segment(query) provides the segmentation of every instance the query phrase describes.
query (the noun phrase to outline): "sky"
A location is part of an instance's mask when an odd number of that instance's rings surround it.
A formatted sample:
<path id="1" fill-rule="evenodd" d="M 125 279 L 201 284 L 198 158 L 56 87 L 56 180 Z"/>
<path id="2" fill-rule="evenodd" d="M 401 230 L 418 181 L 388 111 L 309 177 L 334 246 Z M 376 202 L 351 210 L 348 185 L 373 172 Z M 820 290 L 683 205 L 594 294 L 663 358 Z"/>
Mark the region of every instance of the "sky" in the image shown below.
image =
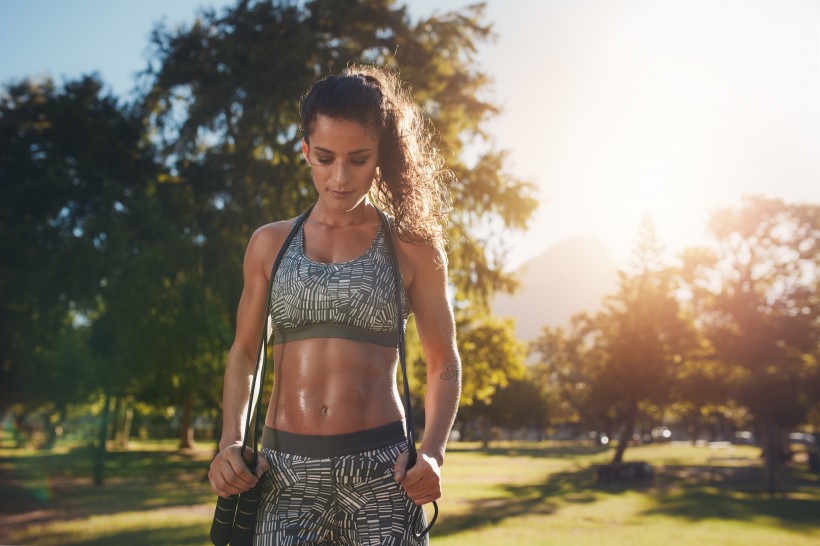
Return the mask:
<path id="1" fill-rule="evenodd" d="M 738 204 L 743 194 L 759 194 L 784 200 L 820 204 L 820 0 L 502 0 L 488 0 L 485 19 L 493 25 L 497 38 L 479 49 L 478 66 L 494 79 L 491 96 L 503 111 L 487 125 L 494 147 L 509 151 L 508 173 L 534 183 L 542 203 L 527 233 L 511 236 L 509 262 L 511 268 L 566 238 L 593 235 L 609 248 L 619 265 L 627 265 L 641 219 L 649 213 L 671 257 L 685 247 L 703 243 L 709 211 Z M 143 0 L 139 2 L 91 0 L 31 0 L 24 2 L 0 0 L 0 82 L 50 75 L 58 81 L 96 71 L 115 94 L 128 98 L 138 72 L 145 67 L 149 33 L 160 19 L 173 26 L 192 22 L 199 7 L 220 7 L 234 3 L 226 0 Z M 415 17 L 459 8 L 471 2 L 460 0 L 413 0 L 410 8 Z"/>

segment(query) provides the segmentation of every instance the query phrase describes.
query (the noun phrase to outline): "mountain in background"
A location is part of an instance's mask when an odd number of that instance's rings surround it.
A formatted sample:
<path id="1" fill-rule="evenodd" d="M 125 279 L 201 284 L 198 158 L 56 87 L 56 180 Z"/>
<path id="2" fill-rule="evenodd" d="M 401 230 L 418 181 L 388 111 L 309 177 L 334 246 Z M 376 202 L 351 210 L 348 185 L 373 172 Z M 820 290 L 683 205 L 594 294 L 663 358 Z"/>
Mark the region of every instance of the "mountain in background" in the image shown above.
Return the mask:
<path id="1" fill-rule="evenodd" d="M 493 310 L 497 316 L 512 317 L 516 320 L 516 334 L 519 340 L 528 342 L 537 339 L 544 326 L 568 326 L 571 316 L 582 311 L 595 311 L 599 309 L 604 296 L 614 293 L 617 287 L 617 267 L 608 249 L 597 238 L 582 236 L 564 240 L 522 265 L 516 273 L 520 286 L 514 294 L 499 294 L 494 301 Z"/>

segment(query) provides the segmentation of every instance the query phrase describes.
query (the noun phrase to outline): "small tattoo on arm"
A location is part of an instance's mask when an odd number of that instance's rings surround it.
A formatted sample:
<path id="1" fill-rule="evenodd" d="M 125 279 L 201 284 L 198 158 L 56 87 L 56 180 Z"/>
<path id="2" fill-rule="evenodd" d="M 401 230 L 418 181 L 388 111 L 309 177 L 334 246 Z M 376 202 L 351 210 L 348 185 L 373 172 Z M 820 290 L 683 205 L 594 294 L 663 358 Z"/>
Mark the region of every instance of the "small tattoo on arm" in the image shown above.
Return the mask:
<path id="1" fill-rule="evenodd" d="M 450 380 L 454 378 L 458 375 L 458 368 L 452 365 L 447 367 L 445 371 L 441 374 L 440 378 L 443 380 Z"/>

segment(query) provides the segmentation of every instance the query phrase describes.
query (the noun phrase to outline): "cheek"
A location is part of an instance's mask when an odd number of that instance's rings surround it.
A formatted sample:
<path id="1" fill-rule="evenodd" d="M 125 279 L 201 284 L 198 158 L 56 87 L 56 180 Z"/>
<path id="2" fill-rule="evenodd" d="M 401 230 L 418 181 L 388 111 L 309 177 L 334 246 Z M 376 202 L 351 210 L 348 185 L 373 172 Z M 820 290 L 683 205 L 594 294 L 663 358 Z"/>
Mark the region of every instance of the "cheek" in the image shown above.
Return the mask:
<path id="1" fill-rule="evenodd" d="M 380 170 L 377 163 L 372 164 L 367 170 L 367 176 L 371 181 L 375 179 L 379 174 Z"/>

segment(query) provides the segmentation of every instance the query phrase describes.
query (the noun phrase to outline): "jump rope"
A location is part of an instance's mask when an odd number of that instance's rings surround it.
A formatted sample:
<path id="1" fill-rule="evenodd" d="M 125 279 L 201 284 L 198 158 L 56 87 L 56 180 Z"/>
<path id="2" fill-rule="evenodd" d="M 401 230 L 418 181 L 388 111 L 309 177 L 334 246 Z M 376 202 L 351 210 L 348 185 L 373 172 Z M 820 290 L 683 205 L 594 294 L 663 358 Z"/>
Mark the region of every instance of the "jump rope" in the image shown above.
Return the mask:
<path id="1" fill-rule="evenodd" d="M 266 368 L 272 285 L 282 258 L 312 210 L 311 205 L 294 223 L 273 264 L 270 276 L 263 326 L 250 393 L 243 440 L 243 460 L 245 448 L 252 448 L 251 463 L 246 462 L 250 471 L 255 473 L 258 457 L 260 407 Z M 261 497 L 261 479 L 254 487 L 245 492 L 227 497 L 218 497 L 210 534 L 211 541 L 216 546 L 251 546 L 258 507 Z M 408 458 L 407 471 L 415 465 L 418 457 L 415 440 L 409 384 L 406 367 L 402 295 L 404 288 L 392 237 L 392 231 L 386 214 L 377 208 L 384 229 L 394 275 L 397 316 L 397 344 L 404 385 L 404 399 Z M 423 515 L 423 507 L 417 506 L 412 520 L 413 532 L 416 538 L 421 538 L 429 532 L 438 517 L 438 504 L 433 500 L 434 515 L 424 529 L 418 531 L 420 519 Z M 253 446 L 248 445 L 252 422 L 253 426 Z"/>

